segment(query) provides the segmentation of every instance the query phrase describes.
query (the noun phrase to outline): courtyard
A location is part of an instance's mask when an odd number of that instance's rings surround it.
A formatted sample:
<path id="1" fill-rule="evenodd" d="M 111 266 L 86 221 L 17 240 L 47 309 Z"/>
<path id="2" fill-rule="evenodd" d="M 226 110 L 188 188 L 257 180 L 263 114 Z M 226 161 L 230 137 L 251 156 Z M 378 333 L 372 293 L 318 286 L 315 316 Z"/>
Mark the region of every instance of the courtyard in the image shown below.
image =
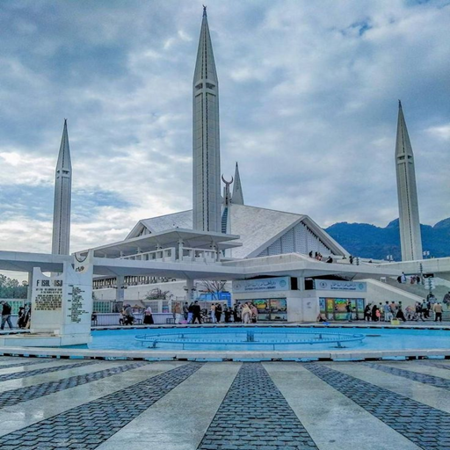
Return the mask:
<path id="1" fill-rule="evenodd" d="M 450 449 L 450 361 L 439 359 L 408 361 L 332 362 L 195 362 L 183 361 L 151 362 L 147 361 L 0 357 L 0 446 L 1 450 L 24 449 L 120 449 L 185 450 L 192 449 L 215 450 L 372 449 Z"/>

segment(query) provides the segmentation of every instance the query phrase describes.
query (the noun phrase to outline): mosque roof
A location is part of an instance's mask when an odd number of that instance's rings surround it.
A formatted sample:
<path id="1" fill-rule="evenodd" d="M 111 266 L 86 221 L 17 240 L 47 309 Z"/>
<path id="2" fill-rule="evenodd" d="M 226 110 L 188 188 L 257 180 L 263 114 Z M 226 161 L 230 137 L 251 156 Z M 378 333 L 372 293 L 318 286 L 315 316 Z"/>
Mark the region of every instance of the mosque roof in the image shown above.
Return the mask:
<path id="1" fill-rule="evenodd" d="M 232 258 L 242 258 L 255 257 L 291 228 L 301 222 L 306 223 L 320 238 L 339 254 L 348 253 L 317 224 L 307 215 L 292 213 L 245 205 L 231 204 L 229 209 L 230 219 L 230 228 L 226 231 L 234 235 L 239 235 L 242 246 L 232 249 Z M 192 210 L 180 212 L 152 218 L 144 219 L 138 222 L 126 239 L 131 239 L 148 232 L 157 233 L 174 228 L 192 229 Z"/>

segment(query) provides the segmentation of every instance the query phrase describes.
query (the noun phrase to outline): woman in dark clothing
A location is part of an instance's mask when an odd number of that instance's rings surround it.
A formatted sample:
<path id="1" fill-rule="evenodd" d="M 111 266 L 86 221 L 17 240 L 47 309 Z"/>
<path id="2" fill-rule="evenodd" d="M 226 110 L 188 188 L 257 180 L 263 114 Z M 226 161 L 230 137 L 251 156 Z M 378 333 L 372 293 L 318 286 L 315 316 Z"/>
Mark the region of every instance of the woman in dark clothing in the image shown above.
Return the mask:
<path id="1" fill-rule="evenodd" d="M 364 320 L 370 321 L 371 317 L 371 305 L 370 303 L 365 307 L 364 312 Z"/>
<path id="2" fill-rule="evenodd" d="M 372 321 L 374 322 L 378 321 L 377 312 L 378 308 L 377 305 L 374 305 L 372 309 Z"/>
<path id="3" fill-rule="evenodd" d="M 218 303 L 216 304 L 215 315 L 217 323 L 220 323 L 222 312 L 222 307 L 220 303 Z"/>
<path id="4" fill-rule="evenodd" d="M 19 328 L 25 328 L 26 323 L 25 322 L 25 309 L 24 307 L 20 307 L 18 313 L 18 319 L 17 324 Z"/>
<path id="5" fill-rule="evenodd" d="M 396 317 L 397 319 L 401 319 L 403 322 L 407 322 L 406 321 L 402 308 L 402 306 L 401 302 L 399 302 L 398 309 Z"/>

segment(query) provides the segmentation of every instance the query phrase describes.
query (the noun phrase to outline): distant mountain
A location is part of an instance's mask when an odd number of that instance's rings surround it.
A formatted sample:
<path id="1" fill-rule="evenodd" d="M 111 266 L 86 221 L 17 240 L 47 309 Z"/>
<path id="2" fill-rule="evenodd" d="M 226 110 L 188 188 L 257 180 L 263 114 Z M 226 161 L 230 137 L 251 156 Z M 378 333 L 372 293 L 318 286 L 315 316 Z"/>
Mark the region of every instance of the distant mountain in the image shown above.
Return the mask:
<path id="1" fill-rule="evenodd" d="M 389 223 L 385 228 L 377 227 L 373 225 L 362 223 L 349 223 L 345 222 L 337 223 L 325 229 L 325 231 L 347 250 L 350 254 L 366 258 L 382 259 L 386 259 L 387 255 L 392 255 L 395 260 L 401 260 L 400 240 L 399 229 L 399 220 L 397 219 Z M 438 257 L 450 256 L 450 217 L 435 224 L 433 227 L 428 225 L 421 225 L 422 242 L 424 251 L 429 251 L 431 256 Z"/>

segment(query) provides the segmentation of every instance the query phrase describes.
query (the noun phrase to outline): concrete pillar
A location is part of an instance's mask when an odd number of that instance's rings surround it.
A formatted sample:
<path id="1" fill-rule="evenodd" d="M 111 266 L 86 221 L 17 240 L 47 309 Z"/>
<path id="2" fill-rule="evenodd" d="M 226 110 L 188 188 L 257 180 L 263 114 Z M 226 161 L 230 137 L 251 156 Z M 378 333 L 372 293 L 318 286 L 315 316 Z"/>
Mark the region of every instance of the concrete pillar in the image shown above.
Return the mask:
<path id="1" fill-rule="evenodd" d="M 194 280 L 190 279 L 187 279 L 186 282 L 186 296 L 185 301 L 189 303 L 189 304 L 193 301 L 194 297 Z"/>
<path id="2" fill-rule="evenodd" d="M 116 279 L 116 283 L 117 287 L 116 292 L 116 302 L 123 302 L 124 300 L 124 287 L 123 289 L 124 283 L 124 276 L 117 276 Z"/>
<path id="3" fill-rule="evenodd" d="M 184 243 L 182 239 L 181 238 L 178 242 L 178 259 L 181 263 L 183 260 L 183 251 Z"/>
<path id="4" fill-rule="evenodd" d="M 27 298 L 26 303 L 31 303 L 32 299 L 32 291 L 33 279 L 32 272 L 28 272 L 28 283 L 27 294 Z"/>

